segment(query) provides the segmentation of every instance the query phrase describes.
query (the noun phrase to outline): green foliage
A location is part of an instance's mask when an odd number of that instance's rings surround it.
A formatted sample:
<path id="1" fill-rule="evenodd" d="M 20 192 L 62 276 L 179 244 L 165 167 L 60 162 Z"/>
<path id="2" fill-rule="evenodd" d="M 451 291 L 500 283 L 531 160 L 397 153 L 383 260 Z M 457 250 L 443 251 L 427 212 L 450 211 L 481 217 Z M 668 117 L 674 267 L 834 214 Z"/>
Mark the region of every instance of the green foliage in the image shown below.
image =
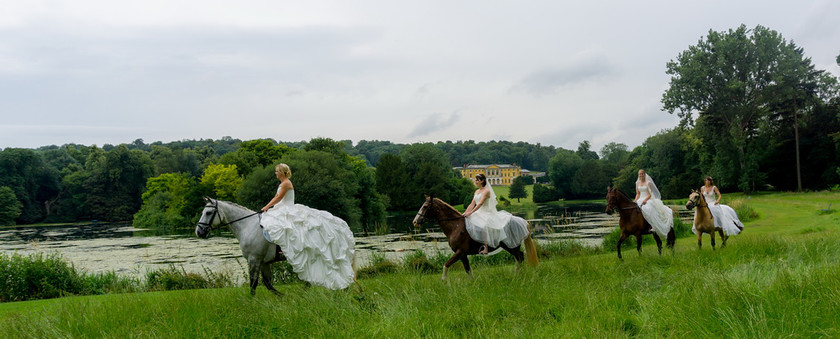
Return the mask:
<path id="1" fill-rule="evenodd" d="M 239 145 L 240 147 L 237 152 L 249 153 L 255 155 L 257 159 L 257 163 L 262 166 L 266 166 L 277 162 L 286 154 L 291 152 L 290 148 L 282 144 L 278 144 L 272 140 L 262 139 L 258 139 L 256 140 L 244 141 Z"/>
<path id="2" fill-rule="evenodd" d="M 361 268 L 357 270 L 357 278 L 368 278 L 373 277 L 384 274 L 394 273 L 399 270 L 399 266 L 395 263 L 385 258 L 382 254 L 378 253 L 374 253 L 371 257 L 369 265 Z"/>
<path id="3" fill-rule="evenodd" d="M 447 154 L 429 142 L 424 144 L 413 144 L 403 149 L 400 155 L 402 159 L 409 177 L 408 188 L 408 206 L 421 206 L 424 193 L 433 196 L 446 200 L 450 200 L 449 193 L 446 189 L 446 183 L 452 171 Z"/>
<path id="4" fill-rule="evenodd" d="M 537 251 L 539 258 L 542 260 L 558 257 L 570 257 L 575 256 L 596 254 L 601 253 L 601 248 L 588 246 L 576 240 L 560 240 L 556 241 L 540 242 Z"/>
<path id="5" fill-rule="evenodd" d="M 283 162 L 290 166 L 296 194 L 296 202 L 317 209 L 325 210 L 346 221 L 352 227 L 359 226 L 362 218 L 362 212 L 359 208 L 359 202 L 356 197 L 360 189 L 360 185 L 355 173 L 349 168 L 348 158 L 320 151 L 305 151 L 301 152 L 290 153 L 283 158 Z M 275 186 L 278 184 L 275 179 Z"/>
<path id="6" fill-rule="evenodd" d="M 49 255 L 37 254 L 25 256 L 14 254 L 10 256 L 0 253 L 0 302 L 19 301 L 35 299 L 55 298 L 61 296 L 79 294 L 84 295 L 117 292 L 129 292 L 135 290 L 136 281 L 126 278 L 122 278 L 113 273 L 86 274 L 77 272 L 74 267 L 65 262 L 56 254 Z"/>
<path id="7" fill-rule="evenodd" d="M 598 160 L 599 158 L 596 152 L 590 150 L 591 145 L 589 141 L 585 140 L 581 142 L 580 141 L 578 149 L 576 153 L 581 159 L 585 161 L 590 160 Z"/>
<path id="8" fill-rule="evenodd" d="M 224 274 L 210 271 L 205 268 L 205 274 L 203 275 L 196 273 L 186 272 L 183 268 L 179 269 L 172 265 L 170 267 L 151 271 L 146 274 L 146 290 L 150 291 L 171 290 L 196 289 L 201 288 L 216 288 L 233 286 L 233 281 L 231 276 Z"/>
<path id="9" fill-rule="evenodd" d="M 197 192 L 197 185 L 192 177 L 184 173 L 167 173 L 147 179 L 146 190 L 142 195 L 143 204 L 140 210 L 133 216 L 133 226 L 140 228 L 155 228 L 164 229 L 190 227 L 197 209 L 202 203 L 201 197 Z"/>
<path id="10" fill-rule="evenodd" d="M 551 179 L 553 185 L 558 191 L 561 197 L 573 197 L 573 191 L 571 187 L 573 176 L 583 164 L 583 160 L 575 153 L 569 150 L 559 149 L 555 155 L 550 159 L 549 166 L 548 175 Z"/>
<path id="11" fill-rule="evenodd" d="M 6 186 L 0 186 L 0 225 L 15 225 L 15 219 L 20 216 L 22 205 L 17 199 L 12 189 Z"/>
<path id="12" fill-rule="evenodd" d="M 418 250 L 403 256 L 403 266 L 406 270 L 423 274 L 428 273 L 432 273 L 441 271 L 442 266 L 436 266 L 431 263 L 426 255 L 423 251 Z"/>
<path id="13" fill-rule="evenodd" d="M 513 182 L 510 187 L 509 196 L 512 199 L 516 198 L 519 203 L 521 198 L 527 198 L 528 195 L 525 189 L 526 184 L 526 180 L 522 177 L 518 177 L 513 180 Z"/>
<path id="14" fill-rule="evenodd" d="M 99 153 L 91 154 L 85 166 L 91 173 L 84 185 L 87 190 L 87 199 L 86 203 L 92 218 L 111 221 L 130 220 L 135 212 L 139 210 L 142 204 L 141 195 L 153 170 L 152 162 L 147 153 L 139 150 L 130 150 L 123 144 L 104 154 Z"/>
<path id="15" fill-rule="evenodd" d="M 672 113 L 676 112 L 681 119 L 681 126 L 694 126 L 702 142 L 703 154 L 714 160 L 715 174 L 724 186 L 733 182 L 741 191 L 751 191 L 763 186 L 767 174 L 760 169 L 758 162 L 772 150 L 770 141 L 780 130 L 775 120 L 795 119 L 799 111 L 808 111 L 821 105 L 818 95 L 819 79 L 825 78 L 824 71 L 816 71 L 810 60 L 803 55 L 803 50 L 785 39 L 777 32 L 761 26 L 751 29 L 742 25 L 736 29 L 722 32 L 710 31 L 706 37 L 667 64 L 667 72 L 671 77 L 669 89 L 662 95 L 663 108 Z M 788 159 L 786 163 L 794 163 L 797 159 Z"/>
<path id="16" fill-rule="evenodd" d="M 533 187 L 533 201 L 536 203 L 543 203 L 547 202 L 556 201 L 560 199 L 560 195 L 558 190 L 554 186 L 541 184 L 535 184 Z"/>
<path id="17" fill-rule="evenodd" d="M 21 213 L 18 218 L 18 223 L 30 223 L 40 220 L 46 216 L 45 202 L 55 198 L 59 190 L 58 179 L 59 173 L 47 165 L 40 154 L 28 149 L 6 148 L 0 152 L 0 186 L 5 186 L 11 189 L 21 205 Z"/>
<path id="18" fill-rule="evenodd" d="M 211 164 L 205 169 L 200 181 L 201 184 L 211 187 L 213 192 L 215 193 L 215 198 L 223 200 L 233 200 L 244 179 L 238 175 L 236 165 Z"/>
<path id="19" fill-rule="evenodd" d="M 404 165 L 400 156 L 391 153 L 387 153 L 380 156 L 376 169 L 376 190 L 388 198 L 388 208 L 391 210 L 406 210 L 415 207 L 408 203 L 412 200 L 408 197 L 409 187 L 409 177 Z"/>
<path id="20" fill-rule="evenodd" d="M 749 222 L 755 220 L 759 218 L 759 214 L 743 199 L 737 199 L 732 201 L 727 202 L 727 205 L 734 209 L 738 217 L 741 222 Z"/>
<path id="21" fill-rule="evenodd" d="M 599 160 L 586 160 L 575 173 L 570 186 L 574 198 L 593 198 L 602 196 L 609 183 L 609 179 L 604 174 L 598 161 Z"/>
<path id="22" fill-rule="evenodd" d="M 275 165 L 268 165 L 253 170 L 250 174 L 245 177 L 236 194 L 236 202 L 252 210 L 258 211 L 269 202 L 276 193 L 279 183 L 275 175 Z"/>

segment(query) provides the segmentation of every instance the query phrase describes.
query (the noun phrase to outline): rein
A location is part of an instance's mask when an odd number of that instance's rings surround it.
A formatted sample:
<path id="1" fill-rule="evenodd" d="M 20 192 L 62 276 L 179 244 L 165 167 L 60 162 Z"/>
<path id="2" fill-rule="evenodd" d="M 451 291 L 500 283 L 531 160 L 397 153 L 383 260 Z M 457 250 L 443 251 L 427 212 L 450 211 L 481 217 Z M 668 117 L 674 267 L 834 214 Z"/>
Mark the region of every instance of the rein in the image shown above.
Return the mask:
<path id="1" fill-rule="evenodd" d="M 231 224 L 262 213 L 262 211 L 256 212 L 253 213 L 229 222 L 221 223 L 217 225 L 212 225 L 213 220 L 215 219 L 217 215 L 221 215 L 218 212 L 218 201 L 214 201 L 214 205 L 205 205 L 206 208 L 213 208 L 213 214 L 208 222 L 198 222 L 198 226 L 204 229 L 214 230 Z"/>
<path id="2" fill-rule="evenodd" d="M 442 219 L 438 218 L 435 219 L 439 222 L 444 221 L 450 221 L 454 220 L 465 219 L 464 215 L 460 215 L 455 217 Z M 428 210 L 428 209 L 420 213 L 419 211 L 416 215 L 422 217 L 420 218 L 426 219 L 425 214 Z M 431 203 L 430 201 L 430 207 L 434 204 L 433 200 Z"/>

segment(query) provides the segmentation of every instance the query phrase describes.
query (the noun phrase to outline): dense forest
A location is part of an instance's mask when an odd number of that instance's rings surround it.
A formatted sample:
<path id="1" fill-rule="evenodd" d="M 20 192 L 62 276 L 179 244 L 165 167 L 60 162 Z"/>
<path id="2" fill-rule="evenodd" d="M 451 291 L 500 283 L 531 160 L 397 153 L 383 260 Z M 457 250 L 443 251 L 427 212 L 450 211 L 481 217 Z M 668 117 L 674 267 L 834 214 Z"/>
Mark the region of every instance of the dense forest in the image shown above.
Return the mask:
<path id="1" fill-rule="evenodd" d="M 573 150 L 520 142 L 496 141 L 453 141 L 399 145 L 388 141 L 339 141 L 323 138 L 288 143 L 271 139 L 243 140 L 228 138 L 145 143 L 141 138 L 127 144 L 95 146 L 70 144 L 32 149 L 6 148 L 0 151 L 0 225 L 94 220 L 113 221 L 131 220 L 139 227 L 192 227 L 204 196 L 234 201 L 256 210 L 271 198 L 277 185 L 273 165 L 283 161 L 291 166 L 299 203 L 333 212 L 355 227 L 368 228 L 383 222 L 387 211 L 416 209 L 424 192 L 457 204 L 468 202 L 474 188 L 452 168 L 469 164 L 508 163 L 547 173 L 544 182 L 534 184 L 534 201 L 543 202 L 561 199 L 600 198 L 609 184 L 632 193 L 637 170 L 643 167 L 656 180 L 665 198 L 680 198 L 701 185 L 703 176 L 711 175 L 722 191 L 840 189 L 840 87 L 836 78 L 824 70 L 817 70 L 801 49 L 776 32 L 760 26 L 750 29 L 744 27 L 710 33 L 666 65 L 671 81 L 662 98 L 663 111 L 680 116 L 681 124 L 655 134 L 634 148 L 614 141 L 595 151 L 585 139 Z"/>

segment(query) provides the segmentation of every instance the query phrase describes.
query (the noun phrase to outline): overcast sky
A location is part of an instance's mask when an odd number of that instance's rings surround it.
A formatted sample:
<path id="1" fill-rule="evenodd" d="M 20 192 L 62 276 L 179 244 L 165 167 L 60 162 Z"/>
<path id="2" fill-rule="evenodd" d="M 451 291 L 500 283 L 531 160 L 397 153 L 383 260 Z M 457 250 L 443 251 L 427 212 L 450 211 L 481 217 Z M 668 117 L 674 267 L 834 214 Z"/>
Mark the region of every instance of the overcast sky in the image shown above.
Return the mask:
<path id="1" fill-rule="evenodd" d="M 661 110 L 660 98 L 668 85 L 665 64 L 711 31 L 762 25 L 775 30 L 804 49 L 816 66 L 840 76 L 835 60 L 840 51 L 840 0 L 766 1 L 349 1 L 156 1 L 40 1 L 0 0 L 0 148 L 73 143 L 95 145 L 129 143 L 140 137 L 147 142 L 231 137 L 243 139 L 270 138 L 283 141 L 309 140 L 314 137 L 357 140 L 387 140 L 399 143 L 452 140 L 498 140 L 523 141 L 575 149 L 581 140 L 590 140 L 595 150 L 613 140 L 634 147 L 658 131 L 675 126 L 679 119 Z"/>

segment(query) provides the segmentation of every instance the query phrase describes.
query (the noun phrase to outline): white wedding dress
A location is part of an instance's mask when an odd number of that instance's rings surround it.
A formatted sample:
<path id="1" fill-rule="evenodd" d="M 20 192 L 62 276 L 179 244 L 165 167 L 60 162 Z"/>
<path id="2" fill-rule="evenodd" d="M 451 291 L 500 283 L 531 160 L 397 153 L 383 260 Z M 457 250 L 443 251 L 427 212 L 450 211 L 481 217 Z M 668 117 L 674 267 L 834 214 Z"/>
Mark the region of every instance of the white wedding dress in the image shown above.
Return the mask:
<path id="1" fill-rule="evenodd" d="M 649 185 L 641 183 L 637 181 L 637 189 L 639 193 L 639 197 L 635 202 L 640 206 L 644 219 L 653 227 L 654 231 L 662 237 L 667 239 L 667 235 L 673 227 L 673 211 L 663 203 L 658 195 L 658 190 L 653 193 Z M 642 203 L 650 194 L 654 194 L 643 206 Z M 654 185 L 652 181 L 648 178 L 646 182 Z"/>
<path id="2" fill-rule="evenodd" d="M 701 190 L 702 195 L 705 200 L 714 219 L 715 227 L 720 228 L 728 235 L 736 235 L 740 233 L 744 226 L 739 219 L 736 212 L 730 206 L 719 204 L 715 205 L 716 197 L 714 186 L 707 192 L 704 186 Z M 696 233 L 697 230 L 691 229 Z"/>
<path id="3" fill-rule="evenodd" d="M 469 216 L 465 218 L 467 231 L 471 238 L 480 243 L 487 244 L 491 247 L 498 247 L 501 242 L 510 248 L 514 248 L 520 246 L 522 242 L 529 234 L 527 222 L 523 218 L 515 217 L 507 211 L 498 211 L 496 208 L 496 197 L 490 186 L 490 195 L 481 207 Z M 474 197 L 473 201 L 478 204 L 482 195 L 477 193 Z"/>
<path id="4" fill-rule="evenodd" d="M 263 214 L 261 221 L 266 239 L 280 246 L 287 260 L 302 280 L 331 289 L 343 289 L 349 286 L 354 280 L 353 260 L 355 243 L 353 235 L 345 221 L 327 212 L 294 203 L 294 189 L 287 191 L 283 199 Z"/>

